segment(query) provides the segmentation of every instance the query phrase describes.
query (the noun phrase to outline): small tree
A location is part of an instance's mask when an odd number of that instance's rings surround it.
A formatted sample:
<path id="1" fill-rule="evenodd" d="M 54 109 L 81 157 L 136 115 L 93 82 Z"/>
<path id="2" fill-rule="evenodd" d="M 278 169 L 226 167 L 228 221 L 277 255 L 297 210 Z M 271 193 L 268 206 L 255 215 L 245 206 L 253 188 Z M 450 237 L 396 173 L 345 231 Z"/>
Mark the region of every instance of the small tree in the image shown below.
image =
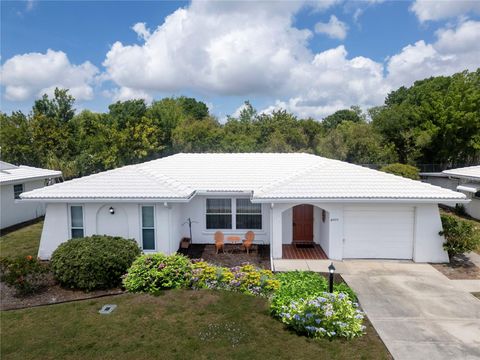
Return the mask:
<path id="1" fill-rule="evenodd" d="M 419 180 L 420 179 L 419 174 L 419 169 L 413 166 L 399 163 L 394 163 L 382 167 L 380 170 L 381 171 L 389 173 L 407 178 L 415 180 Z"/>
<path id="2" fill-rule="evenodd" d="M 447 251 L 450 259 L 457 254 L 461 254 L 475 250 L 480 246 L 480 231 L 472 223 L 462 220 L 450 215 L 443 215 L 442 213 L 441 218 L 443 230 L 438 233 L 445 237 L 445 242 L 442 247 Z"/>

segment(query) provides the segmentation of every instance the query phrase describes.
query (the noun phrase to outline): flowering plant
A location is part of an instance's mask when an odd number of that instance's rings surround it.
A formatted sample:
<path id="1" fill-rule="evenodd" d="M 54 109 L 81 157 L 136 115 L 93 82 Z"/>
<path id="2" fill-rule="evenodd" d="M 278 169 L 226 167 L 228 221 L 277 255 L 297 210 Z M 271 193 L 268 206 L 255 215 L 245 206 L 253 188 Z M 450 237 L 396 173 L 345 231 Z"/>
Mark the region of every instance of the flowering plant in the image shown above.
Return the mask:
<path id="1" fill-rule="evenodd" d="M 297 301 L 293 301 L 288 305 L 283 307 L 280 316 L 281 321 L 297 332 L 315 338 L 330 338 L 341 337 L 351 339 L 362 335 L 365 329 L 363 325 L 364 313 L 358 309 L 358 304 L 351 301 L 347 295 L 343 293 L 329 293 L 325 292 L 321 295 L 310 299 L 301 299 Z"/>
<path id="2" fill-rule="evenodd" d="M 155 294 L 164 289 L 177 288 L 183 288 L 189 285 L 192 274 L 192 264 L 188 258 L 180 254 L 167 255 L 160 253 L 139 256 L 128 270 L 127 274 L 123 276 L 123 285 L 128 291 L 135 292 L 145 292 Z"/>
<path id="3" fill-rule="evenodd" d="M 16 290 L 16 295 L 21 296 L 30 295 L 40 290 L 46 285 L 48 278 L 49 267 L 47 263 L 42 262 L 30 255 L 23 257 L 18 257 L 14 259 L 3 258 L 0 262 L 1 278 L 6 284 L 15 288 Z"/>

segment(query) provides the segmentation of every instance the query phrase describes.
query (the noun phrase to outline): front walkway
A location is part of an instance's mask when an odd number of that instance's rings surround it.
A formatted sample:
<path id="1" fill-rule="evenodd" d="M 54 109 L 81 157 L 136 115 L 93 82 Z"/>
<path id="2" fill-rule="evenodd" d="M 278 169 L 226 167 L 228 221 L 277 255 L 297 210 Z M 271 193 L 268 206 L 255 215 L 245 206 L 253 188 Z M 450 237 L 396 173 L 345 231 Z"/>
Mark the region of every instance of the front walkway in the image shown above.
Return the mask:
<path id="1" fill-rule="evenodd" d="M 361 305 L 394 358 L 398 360 L 431 359 L 480 359 L 480 300 L 473 296 L 469 291 L 480 291 L 480 283 L 476 280 L 450 280 L 430 265 L 407 262 L 367 261 L 345 261 L 342 277 L 356 291 Z"/>

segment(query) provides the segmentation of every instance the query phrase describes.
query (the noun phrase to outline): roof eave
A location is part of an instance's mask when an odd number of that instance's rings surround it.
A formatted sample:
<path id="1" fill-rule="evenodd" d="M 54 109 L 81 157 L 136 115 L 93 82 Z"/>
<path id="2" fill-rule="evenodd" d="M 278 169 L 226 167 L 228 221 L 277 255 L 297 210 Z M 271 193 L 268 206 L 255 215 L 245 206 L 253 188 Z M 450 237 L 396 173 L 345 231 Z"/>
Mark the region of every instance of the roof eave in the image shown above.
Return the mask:
<path id="1" fill-rule="evenodd" d="M 313 202 L 336 203 L 393 203 L 426 204 L 432 204 L 445 203 L 450 204 L 465 203 L 469 203 L 471 200 L 464 198 L 462 199 L 458 198 L 385 198 L 312 198 L 257 198 L 254 197 L 250 200 L 254 203 L 284 203 Z"/>
<path id="2" fill-rule="evenodd" d="M 17 183 L 21 183 L 26 181 L 30 181 L 44 179 L 48 179 L 57 178 L 62 176 L 61 172 L 57 173 L 59 174 L 46 175 L 42 175 L 27 177 L 3 181 L 0 182 L 0 185 L 7 185 Z"/>

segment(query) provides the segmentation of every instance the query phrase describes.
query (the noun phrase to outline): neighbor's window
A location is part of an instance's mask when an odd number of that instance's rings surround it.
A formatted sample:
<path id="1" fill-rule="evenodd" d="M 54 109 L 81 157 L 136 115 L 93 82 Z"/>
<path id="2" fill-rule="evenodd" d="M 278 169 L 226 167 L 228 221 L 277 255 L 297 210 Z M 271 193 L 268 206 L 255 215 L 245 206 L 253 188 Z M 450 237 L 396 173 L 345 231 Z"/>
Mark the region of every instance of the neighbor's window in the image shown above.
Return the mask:
<path id="1" fill-rule="evenodd" d="M 250 199 L 236 199 L 236 229 L 262 229 L 262 215 L 261 204 L 255 204 L 250 201 Z"/>
<path id="2" fill-rule="evenodd" d="M 232 204 L 231 199 L 206 199 L 206 229 L 232 229 Z"/>
<path id="3" fill-rule="evenodd" d="M 24 185 L 22 184 L 17 184 L 15 185 L 14 186 L 14 199 L 20 199 L 20 195 L 23 191 L 24 193 Z"/>
<path id="4" fill-rule="evenodd" d="M 78 205 L 75 205 L 70 207 L 71 222 L 71 234 L 72 238 L 79 238 L 84 237 L 84 230 L 83 211 L 83 207 Z"/>
<path id="5" fill-rule="evenodd" d="M 480 199 L 480 191 L 476 191 L 478 192 L 474 193 L 474 198 Z"/>
<path id="6" fill-rule="evenodd" d="M 154 210 L 154 206 L 142 206 L 142 246 L 143 250 L 155 250 L 155 231 Z"/>

